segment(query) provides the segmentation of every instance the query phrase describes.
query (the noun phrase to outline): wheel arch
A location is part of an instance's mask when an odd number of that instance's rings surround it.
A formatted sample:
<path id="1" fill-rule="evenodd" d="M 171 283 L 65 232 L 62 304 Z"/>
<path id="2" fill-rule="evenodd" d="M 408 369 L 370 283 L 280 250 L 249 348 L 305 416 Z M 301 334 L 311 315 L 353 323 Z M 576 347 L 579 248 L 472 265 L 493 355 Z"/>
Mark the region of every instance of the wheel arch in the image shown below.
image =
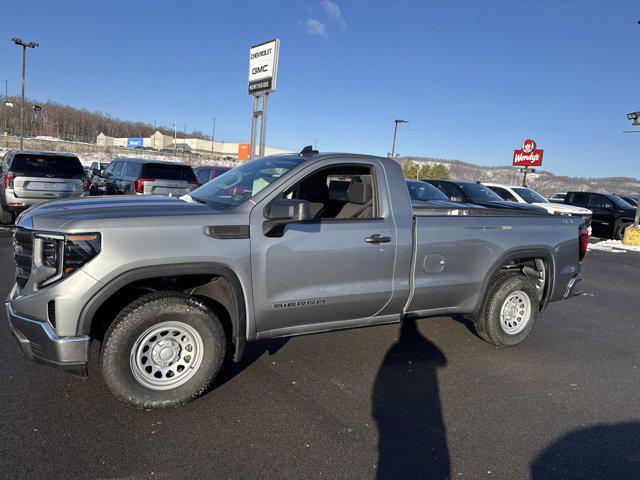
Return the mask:
<path id="1" fill-rule="evenodd" d="M 537 259 L 542 260 L 544 267 L 544 276 L 545 280 L 543 288 L 543 292 L 539 307 L 540 312 L 545 309 L 553 293 L 553 289 L 555 285 L 555 264 L 553 250 L 549 247 L 540 246 L 538 247 L 512 249 L 506 252 L 493 263 L 486 276 L 483 283 L 481 293 L 473 313 L 474 317 L 478 314 L 492 281 L 498 272 L 507 267 L 524 265 L 524 262 Z"/>
<path id="2" fill-rule="evenodd" d="M 247 321 L 246 298 L 242 285 L 237 274 L 228 266 L 217 263 L 184 263 L 169 265 L 157 265 L 138 268 L 122 273 L 104 285 L 85 305 L 80 314 L 76 333 L 86 335 L 91 333 L 96 321 L 96 314 L 112 299 L 130 287 L 142 291 L 154 289 L 144 286 L 144 281 L 150 281 L 171 278 L 178 278 L 202 276 L 211 278 L 189 290 L 190 294 L 219 303 L 228 310 L 231 334 L 231 339 L 235 345 L 234 360 L 239 361 L 243 353 L 247 340 Z M 223 279 L 226 286 L 220 285 L 213 285 L 217 279 Z"/>

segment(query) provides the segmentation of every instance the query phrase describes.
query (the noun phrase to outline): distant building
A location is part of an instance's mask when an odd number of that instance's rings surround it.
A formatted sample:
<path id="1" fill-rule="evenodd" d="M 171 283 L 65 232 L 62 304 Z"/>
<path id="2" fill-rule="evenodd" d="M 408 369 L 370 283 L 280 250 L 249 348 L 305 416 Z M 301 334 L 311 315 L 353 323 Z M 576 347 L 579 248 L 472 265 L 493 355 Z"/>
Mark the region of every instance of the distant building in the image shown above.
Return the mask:
<path id="1" fill-rule="evenodd" d="M 143 147 L 159 150 L 166 149 L 176 149 L 184 151 L 186 150 L 198 153 L 211 153 L 238 158 L 244 158 L 248 148 L 247 144 L 231 143 L 206 140 L 194 138 L 181 138 L 174 142 L 174 137 L 156 131 L 152 136 L 144 138 L 118 138 L 107 136 L 103 133 L 99 134 L 96 139 L 97 146 L 113 147 L 134 148 L 133 145 L 140 145 L 140 139 Z M 265 146 L 265 153 L 267 156 L 292 152 Z"/>

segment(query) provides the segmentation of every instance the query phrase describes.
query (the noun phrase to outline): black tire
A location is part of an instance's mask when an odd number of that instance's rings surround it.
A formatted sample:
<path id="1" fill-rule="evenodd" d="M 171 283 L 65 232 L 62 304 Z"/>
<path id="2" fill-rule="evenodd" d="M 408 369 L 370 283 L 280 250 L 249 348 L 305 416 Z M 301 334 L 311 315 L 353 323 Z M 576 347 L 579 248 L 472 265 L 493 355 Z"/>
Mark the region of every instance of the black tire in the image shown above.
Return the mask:
<path id="1" fill-rule="evenodd" d="M 633 222 L 625 221 L 618 221 L 615 225 L 613 235 L 613 239 L 618 240 L 623 240 L 624 238 L 624 232 L 627 227 L 633 224 L 631 223 Z"/>
<path id="2" fill-rule="evenodd" d="M 532 282 L 526 276 L 519 272 L 501 272 L 494 277 L 489 287 L 475 324 L 476 330 L 479 336 L 486 341 L 498 346 L 514 346 L 522 342 L 530 333 L 537 319 L 539 299 L 537 290 Z M 501 310 L 508 298 L 516 292 L 521 292 L 529 298 L 528 319 L 520 324 L 514 323 L 512 327 L 506 327 L 501 320 Z M 504 328 L 514 328 L 514 333 L 507 332 Z M 516 298 L 523 295 L 517 294 Z"/>
<path id="3" fill-rule="evenodd" d="M 11 224 L 13 221 L 13 215 L 12 213 L 5 210 L 0 205 L 0 224 L 5 225 Z"/>
<path id="4" fill-rule="evenodd" d="M 213 311 L 194 298 L 179 292 L 159 292 L 145 295 L 131 303 L 120 312 L 105 334 L 100 355 L 100 369 L 108 388 L 119 399 L 136 407 L 145 409 L 175 407 L 186 403 L 196 398 L 205 392 L 218 373 L 224 360 L 226 349 L 226 338 L 220 321 Z M 200 336 L 202 343 L 199 365 L 184 384 L 165 390 L 156 390 L 140 382 L 133 373 L 135 367 L 130 362 L 134 348 L 144 332 L 166 321 L 179 322 L 185 324 Z"/>

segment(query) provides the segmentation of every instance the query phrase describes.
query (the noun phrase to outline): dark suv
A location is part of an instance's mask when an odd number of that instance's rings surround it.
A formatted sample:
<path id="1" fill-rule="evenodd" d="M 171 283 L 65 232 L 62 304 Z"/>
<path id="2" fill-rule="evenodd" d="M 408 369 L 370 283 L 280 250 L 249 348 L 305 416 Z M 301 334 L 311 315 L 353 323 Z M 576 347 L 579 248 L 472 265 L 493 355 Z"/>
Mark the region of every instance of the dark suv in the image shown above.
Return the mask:
<path id="1" fill-rule="evenodd" d="M 635 213 L 635 208 L 625 201 L 616 195 L 603 193 L 581 192 L 568 192 L 563 203 L 589 208 L 593 212 L 592 221 L 592 227 L 594 236 L 612 238 L 621 240 L 624 235 L 624 229 L 634 221 Z"/>
<path id="2" fill-rule="evenodd" d="M 180 196 L 189 193 L 199 186 L 195 173 L 190 165 L 182 163 L 133 158 L 119 158 L 112 161 L 102 174 L 105 192 L 107 195 L 120 194 L 171 195 Z"/>
<path id="3" fill-rule="evenodd" d="M 527 204 L 522 204 L 506 201 L 486 186 L 475 182 L 456 180 L 424 180 L 437 188 L 449 198 L 453 202 L 479 205 L 484 207 L 496 209 L 506 209 L 524 211 L 534 213 L 547 214 L 546 210 L 542 208 Z"/>
<path id="4" fill-rule="evenodd" d="M 69 153 L 17 150 L 8 151 L 0 164 L 0 174 L 2 178 L 0 185 L 0 223 L 5 224 L 11 223 L 15 215 L 38 203 L 49 200 L 71 197 L 79 197 L 88 195 L 89 181 L 80 161 L 77 156 Z"/>

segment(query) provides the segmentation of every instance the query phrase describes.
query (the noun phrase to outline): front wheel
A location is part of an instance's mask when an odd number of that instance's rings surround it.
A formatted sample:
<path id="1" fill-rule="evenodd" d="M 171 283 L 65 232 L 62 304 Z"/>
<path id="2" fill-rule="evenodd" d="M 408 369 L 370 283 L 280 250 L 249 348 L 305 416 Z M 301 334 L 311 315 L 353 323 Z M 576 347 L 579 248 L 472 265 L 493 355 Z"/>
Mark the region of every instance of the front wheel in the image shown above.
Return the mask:
<path id="1" fill-rule="evenodd" d="M 160 292 L 146 295 L 130 304 L 117 316 L 105 335 L 101 353 L 100 367 L 107 386 L 116 397 L 139 408 L 158 408 L 178 406 L 198 397 L 208 388 L 221 367 L 225 354 L 226 342 L 223 328 L 219 320 L 211 310 L 193 298 L 178 292 Z"/>
<path id="2" fill-rule="evenodd" d="M 530 333 L 537 318 L 538 310 L 538 293 L 533 283 L 526 276 L 519 272 L 504 272 L 495 276 L 481 307 L 479 317 L 475 323 L 477 332 L 481 338 L 497 346 L 513 346 L 522 342 Z"/>

